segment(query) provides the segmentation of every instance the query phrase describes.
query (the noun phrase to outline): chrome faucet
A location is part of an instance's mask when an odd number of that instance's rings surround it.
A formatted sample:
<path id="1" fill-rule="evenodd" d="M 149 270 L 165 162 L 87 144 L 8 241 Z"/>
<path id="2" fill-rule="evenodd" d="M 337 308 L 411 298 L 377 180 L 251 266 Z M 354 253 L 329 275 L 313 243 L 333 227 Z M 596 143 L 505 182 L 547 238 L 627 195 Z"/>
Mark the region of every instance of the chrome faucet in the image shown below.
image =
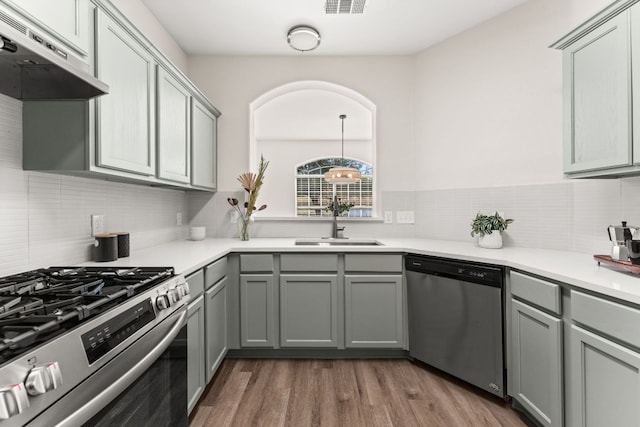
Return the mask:
<path id="1" fill-rule="evenodd" d="M 341 239 L 345 238 L 343 233 L 346 226 L 338 226 L 337 219 L 339 213 L 338 204 L 338 200 L 337 195 L 334 195 L 333 206 L 333 221 L 332 238 L 337 239 Z"/>

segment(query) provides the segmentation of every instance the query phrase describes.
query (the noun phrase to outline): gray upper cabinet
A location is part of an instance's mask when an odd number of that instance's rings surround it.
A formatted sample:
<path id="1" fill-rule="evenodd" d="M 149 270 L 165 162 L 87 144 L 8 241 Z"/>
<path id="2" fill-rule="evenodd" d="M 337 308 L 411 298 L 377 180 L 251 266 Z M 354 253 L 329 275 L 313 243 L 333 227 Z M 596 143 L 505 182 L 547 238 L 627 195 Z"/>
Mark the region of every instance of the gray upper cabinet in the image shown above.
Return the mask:
<path id="1" fill-rule="evenodd" d="M 403 298 L 402 275 L 345 275 L 345 329 L 346 347 L 403 348 Z"/>
<path id="2" fill-rule="evenodd" d="M 634 101 L 632 87 L 640 84 L 633 75 L 638 68 L 632 67 L 632 63 L 640 66 L 640 35 L 636 34 L 640 28 L 638 5 L 628 8 L 632 2 L 617 1 L 607 9 L 578 28 L 552 46 L 563 50 L 564 124 L 564 172 L 570 177 L 617 176 L 640 173 L 640 137 L 634 137 L 633 129 L 640 126 L 640 121 L 632 116 Z"/>
<path id="3" fill-rule="evenodd" d="M 107 0 L 77 0 L 87 5 L 85 13 L 89 34 L 88 60 L 91 71 L 100 79 L 110 86 L 109 93 L 89 101 L 36 101 L 23 103 L 23 169 L 111 179 L 141 184 L 210 191 L 215 190 L 215 165 L 216 124 L 219 113 L 200 91 Z M 197 112 L 192 115 L 192 104 Z"/>
<path id="4" fill-rule="evenodd" d="M 152 55 L 120 25 L 99 8 L 97 14 L 96 57 L 96 76 L 110 86 L 110 95 L 97 98 L 97 166 L 111 168 L 144 175 L 155 175 L 155 71 L 156 63 Z"/>
<path id="5" fill-rule="evenodd" d="M 158 178 L 185 183 L 190 182 L 191 157 L 191 140 L 190 136 L 191 130 L 190 122 L 191 98 L 189 91 L 178 79 L 169 73 L 162 67 L 158 65 L 157 80 L 157 124 L 158 169 L 157 174 Z"/>
<path id="6" fill-rule="evenodd" d="M 543 426 L 558 427 L 563 425 L 563 390 L 562 383 L 563 373 L 562 320 L 512 298 L 511 305 L 511 345 L 513 369 L 512 376 L 513 389 L 510 394 Z"/>
<path id="7" fill-rule="evenodd" d="M 191 120 L 191 147 L 192 151 L 191 174 L 191 183 L 194 187 L 212 190 L 216 190 L 217 184 L 217 115 L 196 99 L 192 97 Z"/>
<path id="8" fill-rule="evenodd" d="M 88 55 L 89 49 L 89 17 L 88 10 L 89 0 L 5 0 L 10 6 L 29 18 L 39 26 L 58 38 L 69 46 L 73 48 L 84 56 Z"/>

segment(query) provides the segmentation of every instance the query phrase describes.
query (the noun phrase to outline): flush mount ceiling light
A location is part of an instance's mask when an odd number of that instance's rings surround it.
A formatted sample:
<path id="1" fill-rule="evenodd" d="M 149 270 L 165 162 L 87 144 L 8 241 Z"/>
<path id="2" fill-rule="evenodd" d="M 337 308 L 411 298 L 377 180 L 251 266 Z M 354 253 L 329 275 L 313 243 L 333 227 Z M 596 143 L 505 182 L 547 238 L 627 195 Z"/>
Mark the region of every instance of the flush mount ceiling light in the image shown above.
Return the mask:
<path id="1" fill-rule="evenodd" d="M 315 28 L 304 25 L 299 25 L 290 29 L 287 35 L 287 43 L 294 49 L 303 52 L 314 50 L 319 46 L 321 38 L 319 33 Z"/>
<path id="2" fill-rule="evenodd" d="M 342 150 L 341 161 L 342 165 L 332 168 L 324 174 L 325 181 L 332 184 L 351 184 L 360 181 L 361 177 L 360 171 L 354 168 L 345 165 L 344 156 L 344 121 L 347 116 L 343 114 L 339 116 L 342 122 Z"/>

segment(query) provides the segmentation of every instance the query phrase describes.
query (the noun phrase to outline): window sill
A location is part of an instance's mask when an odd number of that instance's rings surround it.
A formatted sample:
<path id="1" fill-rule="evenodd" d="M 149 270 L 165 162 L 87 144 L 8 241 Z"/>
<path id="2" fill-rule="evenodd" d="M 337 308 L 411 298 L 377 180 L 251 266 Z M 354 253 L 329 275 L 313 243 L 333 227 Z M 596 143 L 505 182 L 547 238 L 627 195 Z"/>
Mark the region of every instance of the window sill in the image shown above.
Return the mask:
<path id="1" fill-rule="evenodd" d="M 299 222 L 332 222 L 334 217 L 265 217 L 255 216 L 255 221 L 263 222 L 288 222 L 292 221 Z M 381 217 L 338 217 L 338 221 L 353 222 L 358 222 L 383 223 L 384 219 Z"/>

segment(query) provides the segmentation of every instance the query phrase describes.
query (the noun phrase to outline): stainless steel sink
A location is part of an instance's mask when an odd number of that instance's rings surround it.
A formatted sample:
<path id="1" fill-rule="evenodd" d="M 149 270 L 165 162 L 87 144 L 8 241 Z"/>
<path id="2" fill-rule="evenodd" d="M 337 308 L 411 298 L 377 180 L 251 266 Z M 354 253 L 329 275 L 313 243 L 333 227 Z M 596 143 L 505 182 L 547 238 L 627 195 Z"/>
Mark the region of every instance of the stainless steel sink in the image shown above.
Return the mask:
<path id="1" fill-rule="evenodd" d="M 295 245 L 304 246 L 383 246 L 383 244 L 373 239 L 358 239 L 342 238 L 338 239 L 334 238 L 303 238 L 295 240 Z"/>

